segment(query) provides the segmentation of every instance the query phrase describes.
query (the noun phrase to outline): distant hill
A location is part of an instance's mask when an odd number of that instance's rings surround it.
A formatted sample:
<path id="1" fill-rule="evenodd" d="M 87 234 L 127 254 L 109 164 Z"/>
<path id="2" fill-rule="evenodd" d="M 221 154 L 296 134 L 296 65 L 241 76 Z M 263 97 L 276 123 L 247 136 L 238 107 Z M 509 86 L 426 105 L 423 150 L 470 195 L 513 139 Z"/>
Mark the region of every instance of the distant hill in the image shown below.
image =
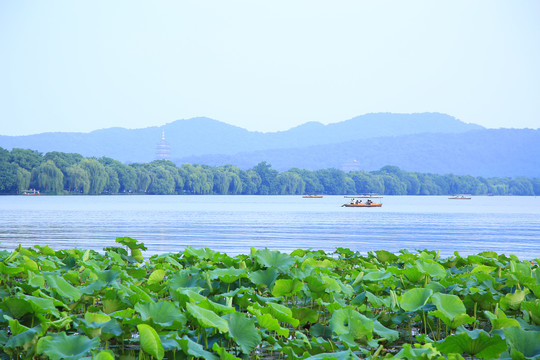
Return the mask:
<path id="1" fill-rule="evenodd" d="M 350 141 L 336 144 L 243 153 L 230 156 L 224 155 L 189 157 L 178 159 L 177 163 L 201 163 L 213 166 L 232 164 L 245 169 L 252 167 L 261 161 L 267 161 L 277 170 L 282 171 L 295 167 L 313 170 L 324 168 L 335 168 L 347 171 L 354 170 L 377 170 L 386 165 L 395 165 L 406 171 L 491 177 L 512 177 L 517 176 L 540 177 L 540 130 L 522 129 L 505 129 L 489 130 L 485 129 L 458 134 L 443 134 L 437 133 L 421 134 L 393 137 L 382 137 Z"/>
<path id="2" fill-rule="evenodd" d="M 267 161 L 276 169 L 282 171 L 295 167 L 313 170 L 324 168 L 335 168 L 343 170 L 376 170 L 386 165 L 395 165 L 407 171 L 464 174 L 490 177 L 521 176 L 540 177 L 540 130 L 520 129 L 507 129 L 489 130 L 477 125 L 464 123 L 448 115 L 437 113 L 403 114 L 379 113 L 359 116 L 352 119 L 327 125 L 310 122 L 286 131 L 267 133 L 253 132 L 208 118 L 197 118 L 175 121 L 164 126 L 131 130 L 120 128 L 111 128 L 85 133 L 48 133 L 26 136 L 0 136 L 0 146 L 7 149 L 22 148 L 37 150 L 43 153 L 54 151 L 78 153 L 86 157 L 110 157 L 127 163 L 138 162 L 149 162 L 155 159 L 156 146 L 164 129 L 171 151 L 171 159 L 178 164 L 187 162 L 214 166 L 232 164 L 244 169 L 250 168 L 262 161 Z"/>
<path id="3" fill-rule="evenodd" d="M 47 133 L 25 136 L 0 136 L 0 146 L 9 150 L 13 148 L 24 148 L 36 150 L 44 153 L 54 151 L 79 153 L 87 157 L 97 157 L 106 156 L 125 162 L 148 162 L 155 159 L 156 146 L 161 138 L 162 129 L 165 129 L 166 139 L 170 146 L 172 159 L 180 159 L 185 157 L 212 154 L 230 155 L 239 153 L 273 149 L 298 148 L 320 145 L 324 145 L 377 137 L 407 135 L 423 133 L 460 133 L 483 128 L 477 125 L 464 123 L 448 115 L 437 113 L 403 114 L 379 113 L 359 116 L 349 120 L 327 125 L 311 122 L 285 131 L 270 133 L 253 132 L 207 118 L 196 118 L 185 120 L 178 120 L 160 127 L 151 127 L 140 129 L 109 128 L 88 133 Z"/>

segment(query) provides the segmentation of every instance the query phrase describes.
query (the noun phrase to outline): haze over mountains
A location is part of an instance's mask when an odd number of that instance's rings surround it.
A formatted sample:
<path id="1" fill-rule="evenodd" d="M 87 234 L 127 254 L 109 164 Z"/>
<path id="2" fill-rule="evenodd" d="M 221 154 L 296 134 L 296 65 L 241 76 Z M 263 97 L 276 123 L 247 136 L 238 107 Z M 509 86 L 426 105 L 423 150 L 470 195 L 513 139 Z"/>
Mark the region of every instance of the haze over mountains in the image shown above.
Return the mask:
<path id="1" fill-rule="evenodd" d="M 125 162 L 149 162 L 155 159 L 156 149 L 163 129 L 170 147 L 171 159 L 179 165 L 186 162 L 216 166 L 230 164 L 246 169 L 266 160 L 276 169 L 282 171 L 295 167 L 313 170 L 324 168 L 335 168 L 345 170 L 376 170 L 386 165 L 395 165 L 407 171 L 464 174 L 479 176 L 517 176 L 540 177 L 540 134 L 538 130 L 524 129 L 486 129 L 478 125 L 464 123 L 448 115 L 437 113 L 404 114 L 379 113 L 362 115 L 346 121 L 326 125 L 310 122 L 286 131 L 270 133 L 253 132 L 208 118 L 197 118 L 175 121 L 160 127 L 137 129 L 110 128 L 86 133 L 47 133 L 25 136 L 0 136 L 0 146 L 7 149 L 22 148 L 37 150 L 44 153 L 54 151 L 78 153 L 86 157 L 98 157 L 105 156 Z"/>

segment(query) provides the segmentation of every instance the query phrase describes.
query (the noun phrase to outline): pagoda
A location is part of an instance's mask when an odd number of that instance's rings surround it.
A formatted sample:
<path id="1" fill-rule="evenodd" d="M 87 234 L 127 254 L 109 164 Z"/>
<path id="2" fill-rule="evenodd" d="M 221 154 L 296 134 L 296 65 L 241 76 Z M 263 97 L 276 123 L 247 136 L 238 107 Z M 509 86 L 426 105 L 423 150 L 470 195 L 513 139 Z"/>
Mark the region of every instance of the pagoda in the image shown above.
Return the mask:
<path id="1" fill-rule="evenodd" d="M 170 147 L 168 143 L 166 142 L 165 137 L 164 129 L 163 128 L 161 141 L 157 144 L 156 149 L 156 159 L 159 160 L 170 160 Z"/>

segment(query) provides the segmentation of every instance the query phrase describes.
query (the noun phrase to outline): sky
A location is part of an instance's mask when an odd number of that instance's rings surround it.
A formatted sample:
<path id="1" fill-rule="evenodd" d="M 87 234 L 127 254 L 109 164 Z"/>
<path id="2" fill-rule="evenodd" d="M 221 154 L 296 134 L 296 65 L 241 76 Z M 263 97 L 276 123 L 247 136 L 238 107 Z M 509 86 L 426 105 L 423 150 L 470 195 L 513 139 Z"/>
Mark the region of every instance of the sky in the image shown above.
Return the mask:
<path id="1" fill-rule="evenodd" d="M 22 135 L 58 131 L 86 132 L 109 127 L 138 128 L 163 125 L 181 119 L 204 116 L 253 131 L 283 131 L 310 121 L 327 124 L 346 120 L 362 114 L 382 112 L 407 113 L 436 112 L 449 114 L 467 123 L 474 123 L 490 128 L 540 128 L 540 0 L 464 0 L 444 1 L 422 0 L 325 1 L 285 0 L 260 1 L 248 0 L 116 0 L 70 1 L 0 0 L 0 135 Z"/>

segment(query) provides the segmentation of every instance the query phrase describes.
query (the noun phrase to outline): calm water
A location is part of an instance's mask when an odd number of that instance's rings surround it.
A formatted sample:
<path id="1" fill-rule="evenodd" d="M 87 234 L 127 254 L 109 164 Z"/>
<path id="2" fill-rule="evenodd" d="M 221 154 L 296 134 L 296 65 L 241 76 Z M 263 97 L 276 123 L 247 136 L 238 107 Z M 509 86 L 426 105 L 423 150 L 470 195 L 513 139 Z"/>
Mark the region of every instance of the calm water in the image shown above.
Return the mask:
<path id="1" fill-rule="evenodd" d="M 100 250 L 108 246 L 115 246 L 116 237 L 129 236 L 144 242 L 148 249 L 146 255 L 167 252 L 181 252 L 186 246 L 207 247 L 230 254 L 249 253 L 250 247 L 273 249 L 288 252 L 298 248 L 322 249 L 330 252 L 337 247 L 345 247 L 365 253 L 371 250 L 428 249 L 441 250 L 442 255 L 448 256 L 457 250 L 462 256 L 489 250 L 529 259 L 540 258 L 540 197 L 475 197 L 471 200 L 450 200 L 446 197 L 384 196 L 382 208 L 345 208 L 340 206 L 349 200 L 339 196 L 326 196 L 321 199 L 305 199 L 299 196 L 10 196 L 1 196 L 0 201 L 0 249 L 12 250 L 19 244 L 28 247 L 47 244 L 56 249 L 73 247 Z"/>

